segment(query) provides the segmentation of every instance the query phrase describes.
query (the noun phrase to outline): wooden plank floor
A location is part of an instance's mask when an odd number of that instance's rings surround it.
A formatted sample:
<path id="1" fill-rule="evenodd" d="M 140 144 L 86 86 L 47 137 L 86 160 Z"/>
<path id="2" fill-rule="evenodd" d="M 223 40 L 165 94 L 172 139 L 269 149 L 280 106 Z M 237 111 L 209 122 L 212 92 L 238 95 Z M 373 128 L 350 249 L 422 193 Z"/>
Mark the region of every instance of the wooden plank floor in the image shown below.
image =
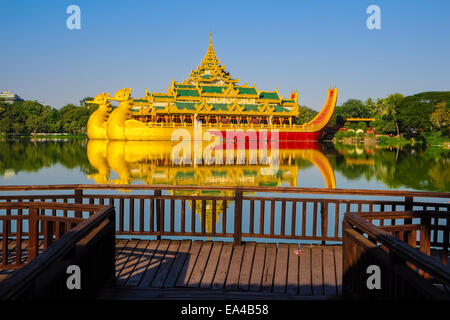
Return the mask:
<path id="1" fill-rule="evenodd" d="M 338 245 L 301 245 L 303 254 L 299 256 L 293 252 L 300 247 L 296 244 L 257 243 L 251 242 L 236 246 L 228 242 L 177 240 L 118 240 L 116 244 L 116 286 L 112 289 L 105 291 L 102 298 L 109 299 L 220 299 L 228 298 L 237 299 L 314 299 L 335 298 L 342 295 L 342 247 Z"/>

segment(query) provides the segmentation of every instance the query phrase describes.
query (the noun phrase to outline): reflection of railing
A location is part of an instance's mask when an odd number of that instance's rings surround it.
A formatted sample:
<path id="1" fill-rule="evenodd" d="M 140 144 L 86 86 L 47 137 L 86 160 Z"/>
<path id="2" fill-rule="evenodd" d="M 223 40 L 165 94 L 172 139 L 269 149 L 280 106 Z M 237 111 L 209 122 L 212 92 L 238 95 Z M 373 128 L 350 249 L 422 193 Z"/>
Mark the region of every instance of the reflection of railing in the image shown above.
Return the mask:
<path id="1" fill-rule="evenodd" d="M 116 233 L 120 235 L 149 236 L 181 236 L 226 237 L 233 238 L 235 243 L 240 243 L 243 238 L 263 238 L 320 241 L 342 241 L 341 225 L 344 212 L 364 212 L 371 213 L 388 211 L 423 210 L 437 210 L 446 213 L 450 205 L 445 203 L 414 201 L 414 197 L 431 198 L 448 198 L 448 193 L 368 190 L 332 189 L 285 187 L 225 187 L 203 186 L 140 185 L 63 185 L 59 186 L 0 186 L 0 191 L 42 191 L 71 190 L 75 193 L 46 196 L 42 195 L 0 196 L 0 200 L 18 201 L 44 199 L 56 202 L 67 202 L 114 205 L 117 212 L 117 224 Z M 432 245 L 438 242 L 436 233 L 432 233 L 429 240 Z M 129 194 L 112 193 L 118 190 L 130 190 Z M 90 190 L 102 190 L 101 194 L 89 193 Z M 384 200 L 372 199 L 378 196 L 383 196 Z M 184 190 L 183 194 L 177 192 Z"/>
<path id="2" fill-rule="evenodd" d="M 443 263 L 447 263 L 450 227 L 448 212 L 434 211 L 426 211 L 388 212 L 381 214 L 366 213 L 358 212 L 346 212 L 343 223 L 343 277 L 344 293 L 348 296 L 363 298 L 393 299 L 398 298 L 418 298 L 449 299 L 450 277 L 450 270 Z M 372 265 L 380 267 L 380 277 L 378 290 L 368 288 L 366 281 L 360 281 L 368 278 L 367 268 Z M 434 257 L 430 257 L 430 249 L 432 245 L 441 252 L 442 264 Z M 430 234 L 439 232 L 443 231 L 443 238 L 431 245 Z M 390 225 L 385 225 L 385 220 L 389 221 Z M 369 221 L 380 224 L 378 227 Z M 413 219 L 420 220 L 413 224 Z M 419 241 L 416 240 L 419 232 Z"/>
<path id="3" fill-rule="evenodd" d="M 1 242 L 1 261 L 0 270 L 15 270 L 6 280 L 2 281 L 0 287 L 0 299 L 51 297 L 58 298 L 80 294 L 84 296 L 94 296 L 106 282 L 114 280 L 114 230 L 115 216 L 114 208 L 110 206 L 91 205 L 45 202 L 24 201 L 21 197 L 7 197 L 7 202 L 0 202 L 0 221 L 2 225 Z M 77 265 L 83 272 L 81 279 L 83 289 L 78 292 L 70 292 L 66 285 L 66 278 L 62 276 L 69 265 Z M 37 200 L 46 200 L 46 196 Z"/>

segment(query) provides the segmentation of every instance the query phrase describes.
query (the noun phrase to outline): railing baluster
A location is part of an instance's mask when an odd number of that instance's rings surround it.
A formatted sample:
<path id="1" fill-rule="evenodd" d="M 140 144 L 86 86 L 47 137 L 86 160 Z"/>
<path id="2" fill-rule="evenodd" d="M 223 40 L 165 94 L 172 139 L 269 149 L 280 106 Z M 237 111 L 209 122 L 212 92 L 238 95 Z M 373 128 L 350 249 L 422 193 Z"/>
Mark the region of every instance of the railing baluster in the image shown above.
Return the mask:
<path id="1" fill-rule="evenodd" d="M 225 235 L 227 228 L 227 204 L 226 200 L 223 200 L 222 203 L 222 210 L 223 212 L 222 217 L 223 215 L 222 233 L 224 233 Z"/>
<path id="2" fill-rule="evenodd" d="M 53 221 L 48 221 L 42 220 L 42 225 L 44 225 L 44 249 L 47 249 L 53 242 L 53 230 L 54 226 Z"/>
<path id="3" fill-rule="evenodd" d="M 261 200 L 260 213 L 260 234 L 262 235 L 264 234 L 265 216 L 265 200 Z"/>
<path id="4" fill-rule="evenodd" d="M 202 208 L 201 211 L 202 218 L 201 219 L 201 233 L 204 234 L 206 233 L 206 201 L 204 198 L 201 203 Z"/>
<path id="5" fill-rule="evenodd" d="M 144 198 L 141 198 L 140 201 L 140 211 L 139 218 L 140 216 L 139 223 L 139 229 L 141 233 L 144 232 L 144 225 L 145 207 L 145 203 Z"/>
<path id="6" fill-rule="evenodd" d="M 120 198 L 119 203 L 119 231 L 122 232 L 124 231 L 124 199 L 122 198 Z"/>
<path id="7" fill-rule="evenodd" d="M 253 235 L 254 233 L 254 214 L 255 216 L 254 207 L 254 199 L 250 200 L 250 206 L 249 219 L 250 217 L 249 233 Z"/>
<path id="8" fill-rule="evenodd" d="M 335 221 L 334 236 L 337 237 L 339 236 L 339 226 L 340 222 L 339 215 L 339 202 L 335 202 L 335 215 L 334 219 Z"/>
<path id="9" fill-rule="evenodd" d="M 216 209 L 217 211 L 216 205 L 216 201 L 214 198 L 212 201 L 212 228 L 211 232 L 213 236 L 214 235 L 216 234 Z"/>
<path id="10" fill-rule="evenodd" d="M 195 233 L 196 228 L 195 224 L 196 220 L 195 214 L 196 210 L 196 201 L 194 198 L 192 201 L 191 219 L 191 232 L 194 233 Z"/>
<path id="11" fill-rule="evenodd" d="M 307 205 L 306 201 L 303 201 L 302 206 L 302 235 L 303 237 L 306 236 L 306 225 L 307 209 Z"/>
<path id="12" fill-rule="evenodd" d="M 129 228 L 130 232 L 134 232 L 134 220 L 135 216 L 134 207 L 134 198 L 131 197 L 127 200 L 129 200 Z"/>
<path id="13" fill-rule="evenodd" d="M 18 218 L 16 224 L 16 264 L 19 265 L 21 264 L 22 250 L 22 219 Z M 21 214 L 18 215 L 21 216 Z"/>
<path id="14" fill-rule="evenodd" d="M 296 208 L 297 202 L 295 201 L 292 202 L 291 220 L 291 235 L 292 237 L 295 236 L 296 217 Z"/>
<path id="15" fill-rule="evenodd" d="M 320 206 L 321 208 L 321 230 L 322 244 L 325 244 L 325 239 L 327 238 L 328 234 L 328 202 L 321 202 Z"/>
<path id="16" fill-rule="evenodd" d="M 5 266 L 7 265 L 8 261 L 8 230 L 7 221 L 9 220 L 3 219 L 2 222 L 2 228 L 3 226 L 2 235 L 2 265 Z"/>
<path id="17" fill-rule="evenodd" d="M 159 229 L 161 233 L 164 233 L 165 231 L 165 199 L 161 199 L 160 202 L 159 220 Z"/>
<path id="18" fill-rule="evenodd" d="M 155 207 L 155 202 L 153 198 L 151 198 L 150 201 L 150 229 L 153 233 L 157 231 L 155 227 L 155 213 L 154 215 Z"/>
<path id="19" fill-rule="evenodd" d="M 170 232 L 174 232 L 175 216 L 175 203 L 174 199 L 171 199 L 170 204 L 171 209 L 170 210 Z"/>
<path id="20" fill-rule="evenodd" d="M 29 211 L 29 238 L 28 261 L 32 260 L 37 256 L 38 252 L 38 240 L 39 235 L 38 228 L 38 209 L 34 208 L 30 208 Z"/>
<path id="21" fill-rule="evenodd" d="M 314 201 L 313 210 L 313 234 L 312 234 L 314 238 L 317 237 L 317 229 L 318 211 L 318 205 L 317 201 Z"/>
<path id="22" fill-rule="evenodd" d="M 185 212 L 186 202 L 183 198 L 181 201 L 181 233 L 185 233 Z"/>
<path id="23" fill-rule="evenodd" d="M 234 219 L 235 217 L 234 224 L 234 244 L 236 245 L 240 245 L 241 243 L 242 231 L 242 211 L 243 193 L 240 189 L 236 189 L 235 192 L 235 214 Z"/>
<path id="24" fill-rule="evenodd" d="M 81 189 L 75 189 L 74 194 L 74 202 L 77 204 L 81 204 L 83 200 L 83 190 Z M 82 218 L 82 212 L 80 211 L 75 211 L 75 217 L 80 218 Z"/>

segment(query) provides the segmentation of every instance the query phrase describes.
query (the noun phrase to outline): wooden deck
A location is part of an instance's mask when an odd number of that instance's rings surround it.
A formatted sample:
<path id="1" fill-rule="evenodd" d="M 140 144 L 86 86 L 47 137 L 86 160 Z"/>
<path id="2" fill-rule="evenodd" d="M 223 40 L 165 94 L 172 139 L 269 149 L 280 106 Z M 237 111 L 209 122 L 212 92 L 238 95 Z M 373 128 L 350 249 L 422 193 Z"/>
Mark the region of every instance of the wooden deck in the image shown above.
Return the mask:
<path id="1" fill-rule="evenodd" d="M 118 240 L 116 244 L 116 287 L 103 293 L 103 299 L 222 299 L 226 298 L 239 299 L 281 299 L 336 298 L 342 295 L 342 247 L 327 245 L 301 245 L 303 254 L 299 256 L 293 252 L 300 247 L 296 244 L 284 244 L 248 242 L 242 245 L 235 245 L 231 242 L 178 240 Z"/>

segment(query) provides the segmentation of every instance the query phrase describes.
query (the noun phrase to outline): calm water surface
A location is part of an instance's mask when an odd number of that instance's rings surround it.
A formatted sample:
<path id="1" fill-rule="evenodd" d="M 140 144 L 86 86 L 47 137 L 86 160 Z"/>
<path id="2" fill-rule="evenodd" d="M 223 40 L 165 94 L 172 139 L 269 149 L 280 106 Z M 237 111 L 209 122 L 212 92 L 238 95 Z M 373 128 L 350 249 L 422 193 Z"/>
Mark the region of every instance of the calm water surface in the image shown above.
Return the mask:
<path id="1" fill-rule="evenodd" d="M 37 142 L 18 140 L 14 141 L 0 141 L 0 185 L 45 184 L 111 183 L 194 185 L 290 186 L 371 189 L 393 189 L 450 192 L 450 150 L 439 148 L 427 148 L 406 146 L 398 148 L 384 148 L 377 146 L 351 146 L 311 143 L 299 149 L 283 149 L 279 151 L 279 164 L 275 165 L 263 161 L 258 150 L 248 151 L 242 154 L 234 153 L 233 164 L 194 164 L 193 155 L 189 164 L 173 164 L 171 152 L 173 146 L 171 142 L 144 142 L 70 141 L 51 141 Z M 252 157 L 257 160 L 252 162 Z"/>

